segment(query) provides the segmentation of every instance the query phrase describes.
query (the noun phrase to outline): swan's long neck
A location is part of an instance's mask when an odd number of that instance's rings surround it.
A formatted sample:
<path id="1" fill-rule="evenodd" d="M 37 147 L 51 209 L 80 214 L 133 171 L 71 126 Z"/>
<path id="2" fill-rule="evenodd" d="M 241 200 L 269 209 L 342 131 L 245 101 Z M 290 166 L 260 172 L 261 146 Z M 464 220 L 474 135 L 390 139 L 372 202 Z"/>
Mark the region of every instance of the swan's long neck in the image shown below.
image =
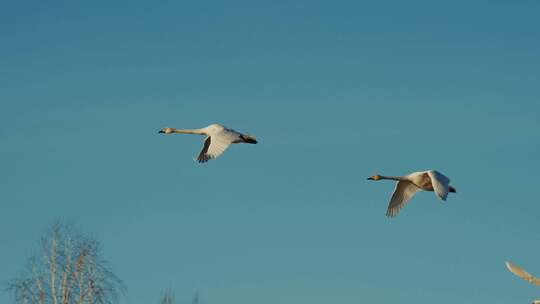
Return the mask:
<path id="1" fill-rule="evenodd" d="M 402 181 L 406 179 L 400 176 L 380 176 L 381 181 L 382 179 L 389 180 Z"/>
<path id="2" fill-rule="evenodd" d="M 174 133 L 186 134 L 190 134 L 205 135 L 206 133 L 200 129 L 176 129 L 175 128 Z"/>

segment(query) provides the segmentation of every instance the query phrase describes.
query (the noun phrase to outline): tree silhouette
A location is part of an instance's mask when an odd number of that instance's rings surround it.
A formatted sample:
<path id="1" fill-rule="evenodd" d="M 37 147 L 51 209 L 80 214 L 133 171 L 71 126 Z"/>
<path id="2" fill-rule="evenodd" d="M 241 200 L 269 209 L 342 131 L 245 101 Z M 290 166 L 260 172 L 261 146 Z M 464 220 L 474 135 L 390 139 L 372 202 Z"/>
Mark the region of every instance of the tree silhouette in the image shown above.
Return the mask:
<path id="1" fill-rule="evenodd" d="M 22 304 L 111 304 L 116 303 L 120 294 L 124 293 L 125 289 L 122 283 L 110 269 L 101 255 L 98 241 L 92 238 L 74 232 L 73 228 L 57 222 L 42 239 L 40 249 L 38 253 L 29 258 L 25 270 L 21 276 L 11 281 L 8 287 L 14 296 L 15 303 Z"/>

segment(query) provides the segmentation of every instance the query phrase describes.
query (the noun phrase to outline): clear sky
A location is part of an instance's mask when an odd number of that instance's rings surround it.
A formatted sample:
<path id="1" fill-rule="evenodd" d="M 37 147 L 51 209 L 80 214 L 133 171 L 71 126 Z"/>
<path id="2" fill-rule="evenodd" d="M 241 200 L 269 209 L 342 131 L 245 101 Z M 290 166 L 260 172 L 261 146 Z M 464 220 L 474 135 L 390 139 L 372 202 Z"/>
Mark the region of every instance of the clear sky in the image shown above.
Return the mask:
<path id="1" fill-rule="evenodd" d="M 198 289 L 202 304 L 349 303 L 529 303 L 540 291 L 506 272 L 504 260 L 511 260 L 540 276 L 540 203 L 538 199 L 540 138 L 540 1 L 447 1 L 237 1 L 46 1 L 5 1 L 0 4 L 0 279 L 2 285 L 20 272 L 47 227 L 59 217 L 100 239 L 107 259 L 129 290 L 122 303 L 138 304 L 155 303 L 164 289 L 173 288 L 180 303 L 186 303 Z M 384 216 L 393 186 L 392 182 L 370 182 L 365 179 L 372 174 L 400 175 L 433 167 L 448 175 L 459 192 L 443 203 L 431 193 L 420 193 L 391 221 Z M 203 144 L 198 136 L 161 136 L 156 133 L 161 127 L 196 128 L 216 122 L 258 136 L 259 145 L 234 145 L 218 159 L 202 166 L 193 161 Z M 9 303 L 10 295 L 0 292 L 0 303 Z"/>

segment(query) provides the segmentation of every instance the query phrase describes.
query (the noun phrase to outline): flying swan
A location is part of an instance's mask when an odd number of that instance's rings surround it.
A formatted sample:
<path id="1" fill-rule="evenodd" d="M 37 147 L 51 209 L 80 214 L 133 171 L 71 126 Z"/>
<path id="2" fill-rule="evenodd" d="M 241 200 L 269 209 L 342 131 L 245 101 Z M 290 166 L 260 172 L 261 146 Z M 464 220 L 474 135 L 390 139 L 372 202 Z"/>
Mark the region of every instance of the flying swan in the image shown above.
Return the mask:
<path id="1" fill-rule="evenodd" d="M 176 133 L 183 134 L 190 134 L 205 135 L 207 136 L 204 142 L 204 145 L 197 158 L 198 163 L 204 163 L 220 155 L 228 148 L 230 144 L 241 143 L 257 144 L 257 141 L 255 137 L 241 133 L 218 124 L 212 124 L 204 128 L 198 129 L 185 129 L 163 128 L 157 133 L 172 134 Z"/>
<path id="2" fill-rule="evenodd" d="M 386 214 L 386 216 L 390 218 L 396 216 L 401 208 L 419 191 L 434 191 L 437 196 L 445 202 L 449 192 L 456 193 L 456 189 L 449 185 L 450 179 L 439 172 L 434 170 L 427 170 L 429 171 L 415 172 L 405 176 L 389 176 L 373 175 L 367 179 L 376 181 L 381 180 L 393 180 L 397 181 L 396 186 L 391 198 Z"/>

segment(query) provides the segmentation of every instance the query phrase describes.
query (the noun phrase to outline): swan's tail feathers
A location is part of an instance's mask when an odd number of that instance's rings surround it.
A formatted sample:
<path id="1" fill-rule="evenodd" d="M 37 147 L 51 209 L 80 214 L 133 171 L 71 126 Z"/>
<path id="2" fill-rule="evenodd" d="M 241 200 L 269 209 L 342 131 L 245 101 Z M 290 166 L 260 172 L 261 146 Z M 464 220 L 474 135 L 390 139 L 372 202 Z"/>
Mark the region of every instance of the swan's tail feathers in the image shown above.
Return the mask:
<path id="1" fill-rule="evenodd" d="M 241 135 L 241 140 L 242 138 L 243 142 L 251 144 L 257 144 L 258 142 L 255 137 L 254 137 L 250 135 Z"/>

